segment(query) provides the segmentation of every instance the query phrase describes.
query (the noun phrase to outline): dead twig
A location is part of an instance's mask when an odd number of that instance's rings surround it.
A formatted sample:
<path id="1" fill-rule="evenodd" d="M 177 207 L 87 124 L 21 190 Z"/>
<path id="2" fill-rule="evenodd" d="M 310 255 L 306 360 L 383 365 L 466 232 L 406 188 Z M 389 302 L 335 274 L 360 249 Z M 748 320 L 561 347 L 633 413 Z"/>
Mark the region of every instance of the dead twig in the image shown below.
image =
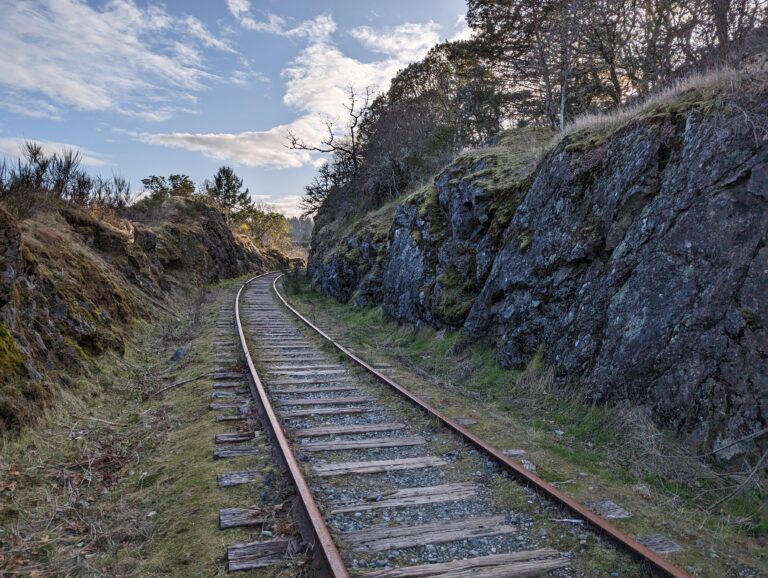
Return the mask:
<path id="1" fill-rule="evenodd" d="M 119 423 L 113 422 L 99 418 L 94 417 L 86 416 L 73 415 L 74 418 L 87 421 L 93 421 L 116 427 L 126 427 L 130 424 Z"/>
<path id="2" fill-rule="evenodd" d="M 169 390 L 186 384 L 192 382 L 202 379 L 209 376 L 215 372 L 206 372 L 206 373 L 184 380 L 175 383 L 165 387 L 151 394 L 152 397 L 157 396 L 162 393 Z"/>
<path id="3" fill-rule="evenodd" d="M 768 451 L 766 451 L 759 460 L 747 478 L 742 483 L 738 484 L 734 490 L 724 497 L 712 504 L 709 509 L 713 510 L 722 504 L 728 501 L 743 491 L 750 488 L 753 480 L 759 475 L 768 459 Z"/>
<path id="4" fill-rule="evenodd" d="M 698 458 L 699 457 L 706 457 L 717 453 L 721 451 L 743 442 L 751 440 L 762 436 L 768 433 L 768 427 L 762 430 L 746 436 L 730 443 L 703 454 L 699 454 Z"/>

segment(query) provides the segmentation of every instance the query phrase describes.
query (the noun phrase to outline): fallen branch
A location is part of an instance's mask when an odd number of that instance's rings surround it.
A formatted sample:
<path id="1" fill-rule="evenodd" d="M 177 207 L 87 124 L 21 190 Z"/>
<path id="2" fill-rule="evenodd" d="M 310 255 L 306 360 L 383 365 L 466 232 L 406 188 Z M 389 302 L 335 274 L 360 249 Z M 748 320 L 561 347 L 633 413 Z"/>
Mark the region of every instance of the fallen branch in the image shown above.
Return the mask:
<path id="1" fill-rule="evenodd" d="M 77 419 L 89 421 L 93 421 L 116 427 L 126 427 L 130 424 L 126 424 L 113 422 L 99 418 L 87 416 L 72 415 Z"/>
<path id="2" fill-rule="evenodd" d="M 750 488 L 753 480 L 762 472 L 765 465 L 768 460 L 768 451 L 766 451 L 758 461 L 754 468 L 751 471 L 749 475 L 742 483 L 738 484 L 734 490 L 724 497 L 717 501 L 709 507 L 710 512 L 714 509 L 733 498 L 741 492 Z"/>
<path id="3" fill-rule="evenodd" d="M 196 381 L 209 376 L 215 372 L 206 372 L 206 373 L 184 380 L 175 383 L 165 387 L 151 394 L 153 397 L 158 395 L 164 392 L 174 388 L 179 387 L 188 383 Z"/>
<path id="4" fill-rule="evenodd" d="M 703 454 L 699 454 L 699 457 L 706 457 L 717 453 L 721 451 L 743 442 L 751 440 L 762 436 L 768 433 L 768 427 L 762 430 L 751 434 L 730 443 Z"/>

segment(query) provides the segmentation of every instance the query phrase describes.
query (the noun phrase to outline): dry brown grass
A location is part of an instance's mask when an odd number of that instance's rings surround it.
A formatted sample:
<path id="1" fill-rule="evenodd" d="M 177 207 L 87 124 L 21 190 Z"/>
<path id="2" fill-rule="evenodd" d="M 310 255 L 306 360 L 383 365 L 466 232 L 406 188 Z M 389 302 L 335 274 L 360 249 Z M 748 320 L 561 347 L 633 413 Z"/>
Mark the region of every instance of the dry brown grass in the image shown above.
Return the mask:
<path id="1" fill-rule="evenodd" d="M 750 126 L 757 144 L 768 136 L 768 120 L 761 106 L 752 106 L 768 92 L 768 70 L 764 53 L 745 61 L 739 68 L 724 67 L 688 75 L 658 90 L 642 100 L 610 112 L 585 114 L 574 119 L 566 125 L 565 129 L 554 136 L 546 148 L 551 150 L 567 138 L 586 133 L 608 136 L 635 119 L 651 116 L 657 111 L 677 108 L 683 110 L 697 106 L 706 106 L 717 103 L 737 111 L 736 118 Z"/>
<path id="2" fill-rule="evenodd" d="M 722 68 L 706 72 L 693 74 L 677 80 L 672 84 L 661 89 L 639 102 L 606 113 L 591 113 L 578 116 L 567 124 L 563 131 L 558 132 L 549 144 L 550 149 L 554 148 L 567 137 L 586 131 L 604 133 L 611 133 L 638 117 L 658 106 L 675 100 L 688 93 L 704 89 L 710 89 L 714 90 L 731 85 L 741 77 L 743 73 L 732 68 Z"/>

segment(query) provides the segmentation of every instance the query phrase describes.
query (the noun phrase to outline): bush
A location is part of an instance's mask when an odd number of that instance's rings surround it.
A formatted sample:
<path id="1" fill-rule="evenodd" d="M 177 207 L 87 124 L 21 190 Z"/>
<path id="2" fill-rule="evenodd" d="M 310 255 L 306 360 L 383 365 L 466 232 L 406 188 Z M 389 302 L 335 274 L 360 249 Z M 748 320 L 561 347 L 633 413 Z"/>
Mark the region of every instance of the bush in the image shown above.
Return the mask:
<path id="1" fill-rule="evenodd" d="M 81 157 L 79 153 L 70 149 L 65 149 L 62 153 L 46 154 L 40 144 L 27 141 L 22 148 L 22 157 L 15 166 L 4 159 L 0 165 L 0 199 L 7 208 L 19 218 L 29 218 L 35 211 L 47 206 L 51 200 L 65 200 L 80 206 L 118 209 L 126 206 L 130 199 L 130 187 L 128 181 L 117 175 L 110 178 L 104 178 L 99 175 L 91 176 L 81 166 Z"/>

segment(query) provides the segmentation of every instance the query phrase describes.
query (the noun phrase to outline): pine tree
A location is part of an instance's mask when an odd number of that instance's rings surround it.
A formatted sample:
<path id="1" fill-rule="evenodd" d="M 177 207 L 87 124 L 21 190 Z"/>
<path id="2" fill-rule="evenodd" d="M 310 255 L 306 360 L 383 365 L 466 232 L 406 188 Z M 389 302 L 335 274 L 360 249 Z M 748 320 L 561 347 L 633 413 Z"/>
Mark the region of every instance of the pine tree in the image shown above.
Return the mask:
<path id="1" fill-rule="evenodd" d="M 222 166 L 218 170 L 212 182 L 206 180 L 204 184 L 205 192 L 209 199 L 222 210 L 225 216 L 227 223 L 230 224 L 236 213 L 245 209 L 251 206 L 252 202 L 249 195 L 249 190 L 242 191 L 243 180 L 237 176 L 232 168 L 227 166 Z"/>

